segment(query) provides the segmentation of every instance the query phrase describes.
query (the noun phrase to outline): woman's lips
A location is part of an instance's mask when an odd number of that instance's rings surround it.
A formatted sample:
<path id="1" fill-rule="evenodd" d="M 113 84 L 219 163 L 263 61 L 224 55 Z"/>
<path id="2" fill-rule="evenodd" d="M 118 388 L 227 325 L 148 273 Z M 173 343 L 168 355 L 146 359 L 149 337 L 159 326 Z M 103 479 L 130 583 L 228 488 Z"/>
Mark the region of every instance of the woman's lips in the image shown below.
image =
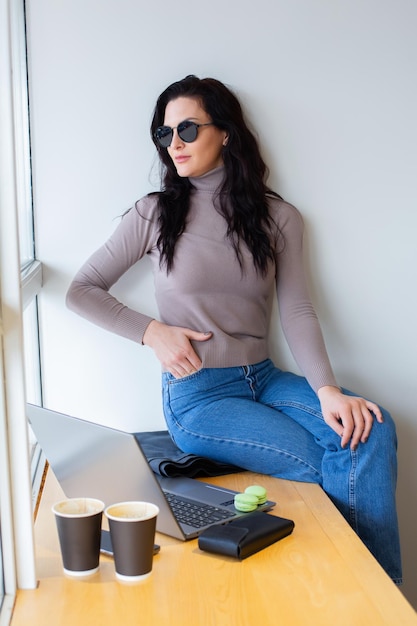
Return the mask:
<path id="1" fill-rule="evenodd" d="M 183 163 L 189 159 L 191 157 L 187 156 L 179 156 L 175 157 L 175 162 L 178 163 Z"/>

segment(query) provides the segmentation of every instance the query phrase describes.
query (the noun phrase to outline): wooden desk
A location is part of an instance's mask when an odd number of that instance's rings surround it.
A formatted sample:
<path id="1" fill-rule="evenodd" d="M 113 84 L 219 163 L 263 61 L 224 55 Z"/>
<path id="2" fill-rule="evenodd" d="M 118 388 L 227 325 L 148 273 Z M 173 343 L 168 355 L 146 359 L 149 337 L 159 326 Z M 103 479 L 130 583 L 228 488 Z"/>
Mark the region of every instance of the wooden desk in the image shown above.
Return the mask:
<path id="1" fill-rule="evenodd" d="M 150 578 L 136 585 L 126 585 L 115 580 L 113 559 L 101 556 L 100 571 L 86 580 L 74 580 L 63 576 L 55 523 L 50 507 L 62 494 L 54 476 L 49 472 L 35 527 L 39 586 L 36 590 L 19 591 L 11 626 L 76 626 L 141 625 L 182 626 L 189 623 L 198 626 L 315 626 L 342 626 L 417 625 L 416 613 L 353 532 L 318 486 L 276 479 L 245 473 L 218 478 L 211 481 L 240 491 L 250 484 L 259 483 L 267 488 L 269 497 L 277 502 L 276 514 L 295 520 L 295 529 L 292 535 L 241 562 L 201 552 L 195 540 L 184 543 L 158 534 L 161 551 L 155 558 L 153 572 Z"/>

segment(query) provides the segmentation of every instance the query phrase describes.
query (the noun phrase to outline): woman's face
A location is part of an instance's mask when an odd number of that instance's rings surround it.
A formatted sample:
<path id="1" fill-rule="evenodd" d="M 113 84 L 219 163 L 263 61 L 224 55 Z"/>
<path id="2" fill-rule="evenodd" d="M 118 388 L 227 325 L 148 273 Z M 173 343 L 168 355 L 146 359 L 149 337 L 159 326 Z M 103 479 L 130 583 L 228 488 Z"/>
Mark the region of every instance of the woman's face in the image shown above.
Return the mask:
<path id="1" fill-rule="evenodd" d="M 222 149 L 227 141 L 227 133 L 212 125 L 199 127 L 197 137 L 192 143 L 185 142 L 179 137 L 176 128 L 181 122 L 188 120 L 202 125 L 212 121 L 197 99 L 186 97 L 178 97 L 168 103 L 165 110 L 164 125 L 175 128 L 171 144 L 167 149 L 180 177 L 195 177 L 200 176 L 223 164 Z"/>

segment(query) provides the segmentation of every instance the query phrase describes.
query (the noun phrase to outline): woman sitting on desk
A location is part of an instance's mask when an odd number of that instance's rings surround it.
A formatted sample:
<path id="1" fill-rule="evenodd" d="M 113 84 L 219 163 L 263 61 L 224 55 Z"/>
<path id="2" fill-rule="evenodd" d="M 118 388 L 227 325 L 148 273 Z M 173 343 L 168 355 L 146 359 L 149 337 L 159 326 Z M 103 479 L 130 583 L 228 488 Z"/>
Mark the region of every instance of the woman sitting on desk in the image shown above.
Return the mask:
<path id="1" fill-rule="evenodd" d="M 167 426 L 175 443 L 183 450 L 254 471 L 283 478 L 320 484 L 375 557 L 397 583 L 402 579 L 395 495 L 397 465 L 395 427 L 389 414 L 375 404 L 339 388 L 331 368 L 318 321 L 308 293 L 303 266 L 303 221 L 298 211 L 266 186 L 267 170 L 254 137 L 245 124 L 239 101 L 220 81 L 189 76 L 169 86 L 157 100 L 150 132 L 162 163 L 162 190 L 140 199 L 124 217 L 112 236 L 81 268 L 70 287 L 67 298 L 68 306 L 93 322 L 134 341 L 151 347 L 162 365 L 164 410 Z M 131 309 L 108 293 L 113 284 L 146 254 L 152 261 L 160 321 Z M 267 340 L 271 315 L 271 298 L 276 290 L 281 322 L 287 341 L 305 378 L 279 369 L 270 360 Z"/>

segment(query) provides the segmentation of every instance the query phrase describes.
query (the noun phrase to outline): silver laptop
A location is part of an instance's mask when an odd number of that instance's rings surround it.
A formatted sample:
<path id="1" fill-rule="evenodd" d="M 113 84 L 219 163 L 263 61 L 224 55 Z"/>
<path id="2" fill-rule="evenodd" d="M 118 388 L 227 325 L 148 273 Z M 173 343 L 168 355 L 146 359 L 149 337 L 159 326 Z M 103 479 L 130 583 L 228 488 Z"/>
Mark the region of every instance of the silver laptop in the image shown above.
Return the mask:
<path id="1" fill-rule="evenodd" d="M 214 524 L 225 523 L 242 514 L 234 508 L 234 491 L 185 477 L 175 478 L 162 477 L 154 474 L 134 434 L 122 431 L 73 417 L 27 403 L 27 417 L 37 440 L 57 479 L 67 497 L 94 497 L 103 501 L 106 505 L 127 500 L 143 500 L 155 503 L 160 511 L 157 520 L 157 531 L 184 541 L 195 538 L 206 528 Z M 276 503 L 267 500 L 258 510 L 271 510 Z M 200 512 L 189 513 L 196 506 Z"/>

